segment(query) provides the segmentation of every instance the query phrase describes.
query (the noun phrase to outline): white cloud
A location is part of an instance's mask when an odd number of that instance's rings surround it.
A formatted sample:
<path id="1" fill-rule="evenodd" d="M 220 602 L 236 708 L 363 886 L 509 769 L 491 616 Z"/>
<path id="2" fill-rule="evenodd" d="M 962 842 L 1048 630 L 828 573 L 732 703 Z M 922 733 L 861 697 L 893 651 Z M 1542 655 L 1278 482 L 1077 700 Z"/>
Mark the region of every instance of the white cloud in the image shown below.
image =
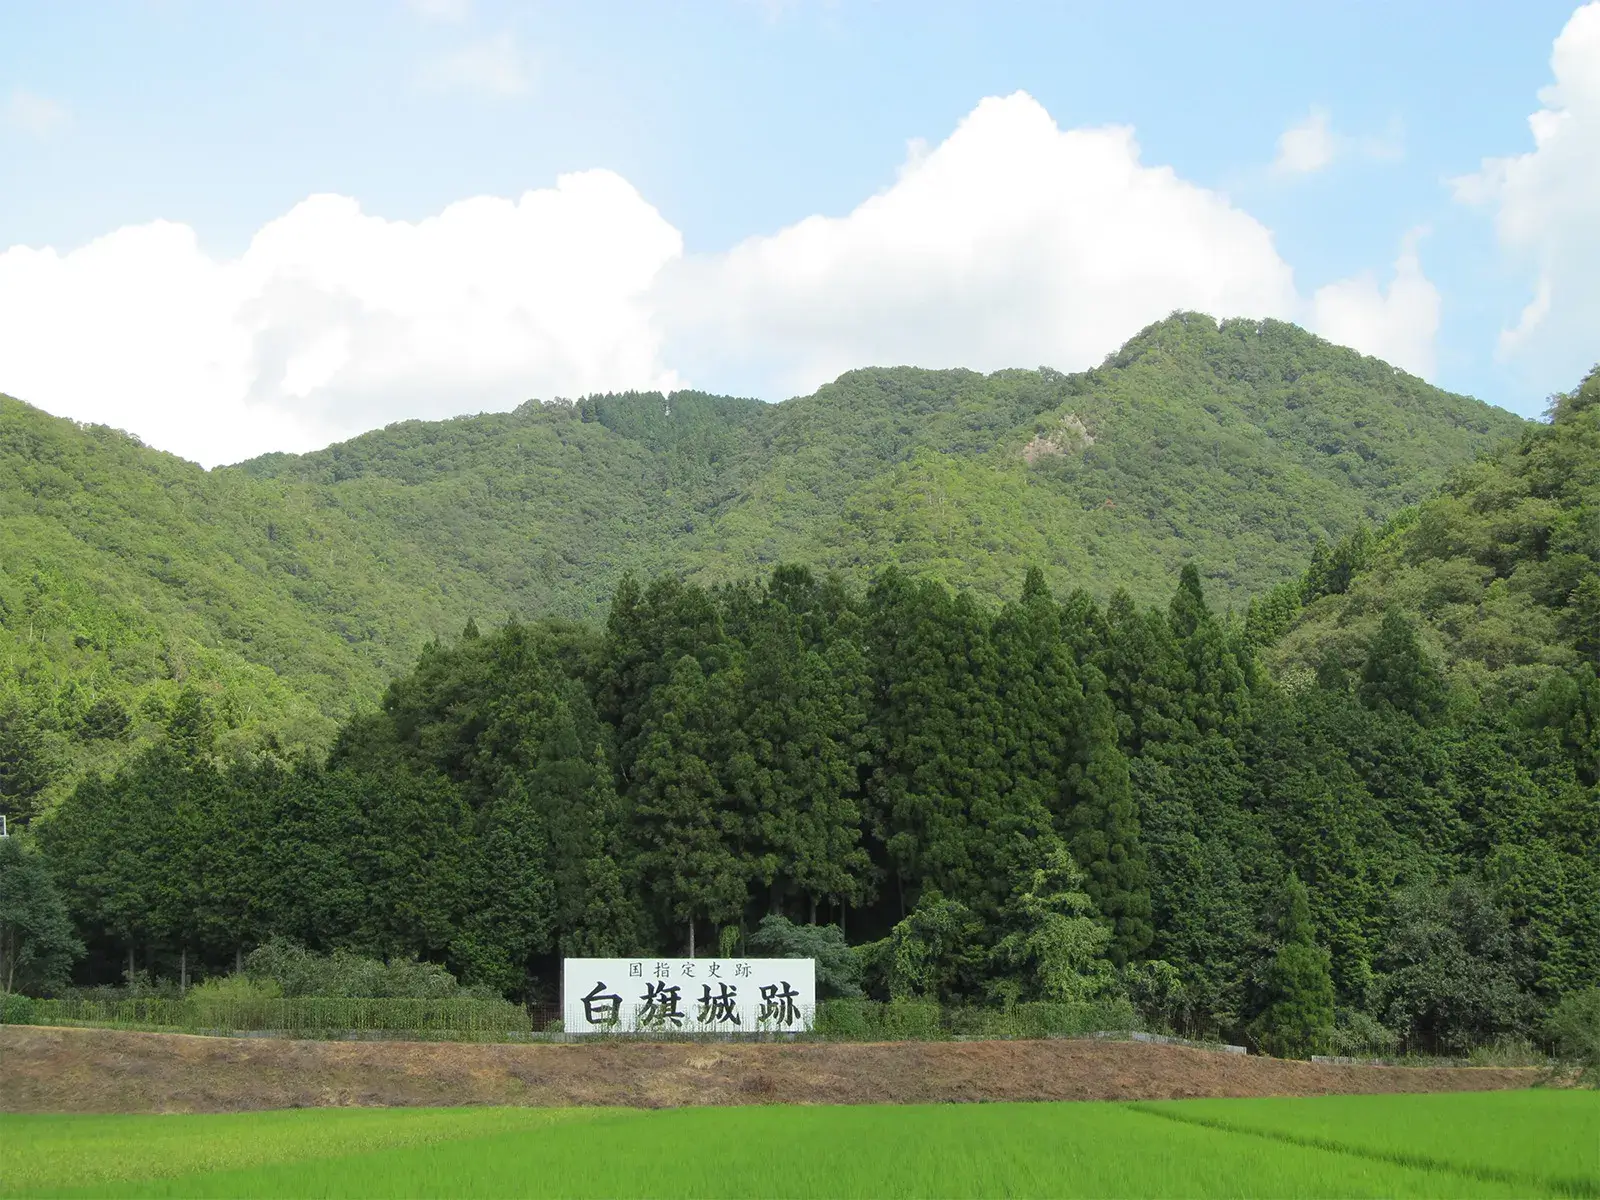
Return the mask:
<path id="1" fill-rule="evenodd" d="M 0 255 L 0 389 L 53 412 L 131 430 L 151 443 L 213 465 L 276 449 L 306 450 L 394 420 L 509 408 L 526 398 L 694 385 L 775 399 L 807 391 L 853 367 L 902 364 L 987 370 L 1044 363 L 1070 371 L 1096 363 L 1139 329 L 1179 307 L 1224 316 L 1277 317 L 1314 324 L 1322 334 L 1427 373 L 1438 304 L 1409 243 L 1386 290 L 1364 276 L 1302 298 L 1266 227 L 1216 193 L 1142 161 L 1131 129 L 1063 130 L 1026 94 L 985 100 L 939 145 L 913 142 L 893 183 L 842 217 L 814 216 L 721 253 L 684 259 L 681 235 L 622 178 L 605 170 L 562 176 L 553 187 L 508 199 L 466 199 L 419 223 L 381 220 L 344 196 L 313 196 L 262 228 L 239 258 L 211 258 L 187 226 L 162 222 L 122 229 L 68 253 L 14 246 Z"/>
<path id="2" fill-rule="evenodd" d="M 1314 106 L 1303 120 L 1285 130 L 1279 137 L 1276 157 L 1272 165 L 1273 173 L 1281 175 L 1311 174 L 1331 166 L 1336 160 L 1354 155 L 1371 160 L 1394 160 L 1403 156 L 1403 128 L 1397 118 L 1391 121 L 1382 135 L 1350 136 L 1333 130 L 1330 112 L 1324 108 Z"/>
<path id="3" fill-rule="evenodd" d="M 1316 333 L 1334 342 L 1356 348 L 1424 378 L 1432 377 L 1435 365 L 1435 341 L 1440 321 L 1440 296 L 1437 289 L 1422 273 L 1416 242 L 1428 231 L 1417 228 L 1406 235 L 1387 290 L 1369 273 L 1318 288 L 1312 299 L 1311 324 Z"/>
<path id="4" fill-rule="evenodd" d="M 61 104 L 18 87 L 13 90 L 3 110 L 4 121 L 8 126 L 40 139 L 45 139 L 64 128 L 71 121 L 67 111 Z"/>
<path id="5" fill-rule="evenodd" d="M 132 430 L 149 442 L 210 465 L 274 449 L 308 449 L 396 419 L 505 408 L 532 396 L 572 395 L 611 387 L 675 387 L 679 379 L 664 366 L 644 295 L 663 263 L 681 253 L 681 236 L 620 177 L 597 171 L 561 177 L 553 189 L 525 193 L 518 202 L 489 198 L 467 200 L 415 225 L 364 215 L 352 199 L 314 196 L 260 230 L 242 257 L 219 262 L 202 253 L 192 229 L 169 222 L 126 228 L 65 255 L 17 246 L 0 255 L 0 389 L 57 413 Z"/>
<path id="6" fill-rule="evenodd" d="M 1554 42 L 1551 60 L 1554 82 L 1539 92 L 1540 109 L 1528 119 L 1535 149 L 1521 155 L 1484 160 L 1477 173 L 1454 180 L 1455 196 L 1463 202 L 1493 207 L 1501 246 L 1534 271 L 1531 297 L 1512 325 L 1502 332 L 1498 348 L 1505 357 L 1536 356 L 1561 374 L 1546 383 L 1562 388 L 1599 356 L 1594 331 L 1600 328 L 1600 150 L 1600 2 L 1578 8 Z"/>
<path id="7" fill-rule="evenodd" d="M 1285 130 L 1278 140 L 1278 153 L 1274 163 L 1274 170 L 1284 173 L 1308 173 L 1320 170 L 1332 163 L 1336 154 L 1336 147 L 1329 114 L 1325 109 L 1313 108 L 1305 120 Z"/>
<path id="8" fill-rule="evenodd" d="M 960 365 L 982 370 L 1043 362 L 1066 369 L 1092 364 L 1147 323 L 1179 307 L 1230 315 L 1293 315 L 1297 307 L 1292 278 L 1265 227 L 1215 193 L 1181 180 L 1168 168 L 1143 165 L 1131 129 L 1062 130 L 1033 98 L 1020 94 L 984 100 L 943 143 L 931 149 L 913 143 L 895 184 L 842 217 L 812 216 L 771 236 L 753 238 L 722 254 L 689 260 L 670 268 L 662 286 L 662 309 L 675 364 L 703 385 L 749 391 L 775 398 L 808 390 L 846 369 L 869 364 Z"/>
<path id="9" fill-rule="evenodd" d="M 449 91 L 473 91 L 495 96 L 515 96 L 528 92 L 531 82 L 528 61 L 509 32 L 503 32 L 449 53 L 425 65 L 422 72 L 423 83 L 435 89 Z"/>
<path id="10" fill-rule="evenodd" d="M 454 23 L 464 21 L 471 12 L 471 0 L 409 0 L 409 6 L 416 14 L 425 19 Z"/>

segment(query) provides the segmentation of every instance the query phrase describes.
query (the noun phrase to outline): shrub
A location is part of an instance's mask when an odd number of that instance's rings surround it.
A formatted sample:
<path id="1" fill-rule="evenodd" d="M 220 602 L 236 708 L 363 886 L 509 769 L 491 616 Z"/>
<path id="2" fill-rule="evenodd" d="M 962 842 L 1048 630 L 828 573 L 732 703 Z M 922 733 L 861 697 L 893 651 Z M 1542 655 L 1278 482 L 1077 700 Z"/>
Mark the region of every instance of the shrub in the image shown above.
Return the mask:
<path id="1" fill-rule="evenodd" d="M 1491 1067 L 1531 1067 L 1543 1065 L 1548 1061 L 1528 1039 L 1506 1035 L 1486 1044 L 1475 1047 L 1469 1052 L 1468 1061 L 1472 1066 Z"/>
<path id="2" fill-rule="evenodd" d="M 189 989 L 188 998 L 195 1001 L 249 1001 L 280 998 L 283 990 L 276 980 L 253 978 L 247 974 L 229 974 L 208 979 L 196 984 Z"/>
<path id="3" fill-rule="evenodd" d="M 31 998 L 18 993 L 0 994 L 0 1025 L 9 1024 L 34 1024 L 36 1007 L 35 1003 Z"/>
<path id="4" fill-rule="evenodd" d="M 1582 991 L 1570 994 L 1563 999 L 1547 1022 L 1547 1029 L 1555 1043 L 1558 1057 L 1563 1061 L 1578 1068 L 1580 1081 L 1590 1086 L 1600 1086 L 1600 987 L 1592 987 Z"/>
<path id="5" fill-rule="evenodd" d="M 843 931 L 836 925 L 799 925 L 778 914 L 766 916 L 748 940 L 752 948 L 774 957 L 811 958 L 815 963 L 817 992 L 819 998 L 858 998 L 862 996 L 861 980 L 863 967 L 860 956 L 847 943 Z"/>
<path id="6" fill-rule="evenodd" d="M 819 1002 L 815 1015 L 814 1032 L 824 1036 L 845 1040 L 873 1041 L 888 1040 L 933 1040 L 946 1036 L 941 1019 L 941 1009 L 937 1004 L 911 1000 L 896 1000 L 885 1003 L 865 1000 L 836 999 Z"/>
<path id="7" fill-rule="evenodd" d="M 1334 1055 L 1353 1057 L 1386 1057 L 1394 1054 L 1399 1047 L 1399 1036 L 1368 1013 L 1358 1010 L 1338 1009 L 1334 1027 L 1327 1036 L 1328 1051 Z"/>
<path id="8" fill-rule="evenodd" d="M 402 999 L 446 999 L 480 994 L 477 990 L 463 988 L 451 973 L 440 965 L 411 959 L 395 959 L 385 962 L 340 950 L 324 956 L 285 939 L 275 938 L 248 955 L 244 973 L 259 984 L 275 983 L 283 997 L 326 997 Z"/>

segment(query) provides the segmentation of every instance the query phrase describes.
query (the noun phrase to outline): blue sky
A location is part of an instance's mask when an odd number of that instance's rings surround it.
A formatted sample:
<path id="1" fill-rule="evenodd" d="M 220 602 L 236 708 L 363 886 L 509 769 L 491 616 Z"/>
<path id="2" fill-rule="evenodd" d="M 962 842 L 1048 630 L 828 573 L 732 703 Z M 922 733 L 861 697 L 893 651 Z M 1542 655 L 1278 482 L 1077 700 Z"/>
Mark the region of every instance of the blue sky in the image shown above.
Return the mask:
<path id="1" fill-rule="evenodd" d="M 1600 46 L 1567 3 L 931 4 L 864 3 L 498 4 L 485 0 L 240 4 L 164 1 L 0 3 L 0 318 L 0 388 L 65 415 L 110 422 L 203 462 L 310 445 L 399 417 L 512 406 L 528 396 L 672 383 L 781 398 L 845 367 L 957 354 L 973 366 L 1086 366 L 1149 318 L 1196 297 L 1289 317 L 1456 389 L 1532 415 L 1599 357 L 1600 300 L 1583 278 L 1598 249 L 1583 215 L 1600 156 Z M 1086 173 L 1126 176 L 1124 160 L 1066 135 L 1131 126 L 1147 226 L 1129 225 L 1095 259 L 1093 222 L 1137 204 L 1105 181 L 1102 199 L 1074 209 Z M 637 196 L 575 190 L 551 213 L 462 213 L 450 233 L 412 233 L 463 200 L 552 192 L 561 176 L 594 171 Z M 1239 273 L 1224 286 L 1147 263 L 1122 275 L 1116 254 L 1181 225 L 1168 253 Z M 1040 198 L 996 225 L 997 195 L 958 197 L 965 178 L 999 160 Z M 934 167 L 876 223 L 855 213 L 932 151 Z M 474 313 L 399 295 L 430 271 Z M 1561 114 L 1562 134 L 1537 152 L 1528 117 L 1546 106 Z M 1521 165 L 1470 194 L 1456 181 L 1503 157 Z M 368 257 L 326 270 L 319 248 L 361 242 Z M 1056 152 L 1044 113 L 1064 137 L 1061 162 L 1042 175 L 1018 160 Z M 519 280 L 493 280 L 497 237 L 525 268 Z M 1549 303 L 1522 339 L 1505 336 L 1543 287 Z M 1280 137 L 1310 121 L 1296 170 L 1284 165 Z M 125 330 L 109 295 L 139 309 L 149 328 Z M 298 210 L 269 256 L 257 234 Z M 346 209 L 297 210 L 310 196 L 347 197 Z M 1564 77 L 1553 75 L 1552 51 L 1570 20 Z M 965 332 L 1011 304 L 1005 329 Z M 884 233 L 916 227 L 900 252 L 883 249 Z M 164 228 L 142 250 L 130 230 Z M 850 297 L 833 324 L 814 313 Z M 969 121 L 965 148 L 945 144 Z"/>

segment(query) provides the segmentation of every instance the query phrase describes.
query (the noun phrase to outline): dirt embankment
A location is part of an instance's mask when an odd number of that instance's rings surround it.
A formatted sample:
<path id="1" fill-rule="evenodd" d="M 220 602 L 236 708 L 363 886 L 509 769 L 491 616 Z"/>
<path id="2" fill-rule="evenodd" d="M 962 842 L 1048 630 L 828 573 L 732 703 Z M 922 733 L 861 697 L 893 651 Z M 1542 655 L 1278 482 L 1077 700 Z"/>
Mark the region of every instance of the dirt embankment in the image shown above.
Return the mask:
<path id="1" fill-rule="evenodd" d="M 0 1026 L 0 1112 L 207 1112 L 297 1107 L 504 1104 L 543 1106 L 612 1105 L 651 1107 L 764 1103 L 888 1103 L 1169 1098 L 1486 1090 L 1529 1087 L 1540 1073 L 1520 1069 L 1414 1068 L 1318 1065 L 1143 1043 L 1080 1040 L 857 1044 L 469 1044 L 394 1042 L 363 1043 L 221 1038 L 99 1030 Z"/>

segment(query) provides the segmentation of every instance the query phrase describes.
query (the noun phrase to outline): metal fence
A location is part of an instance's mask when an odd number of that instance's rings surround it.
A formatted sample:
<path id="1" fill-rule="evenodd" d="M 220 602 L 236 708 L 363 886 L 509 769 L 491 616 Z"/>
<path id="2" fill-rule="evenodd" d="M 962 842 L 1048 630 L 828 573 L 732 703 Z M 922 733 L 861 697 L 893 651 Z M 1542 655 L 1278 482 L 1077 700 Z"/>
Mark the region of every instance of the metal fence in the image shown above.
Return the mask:
<path id="1" fill-rule="evenodd" d="M 79 1026 L 201 1033 L 319 1038 L 374 1036 L 476 1040 L 564 1040 L 595 1037 L 625 1040 L 725 1040 L 928 1041 L 962 1039 L 1026 1039 L 1091 1036 L 1130 1036 L 1141 1024 L 1127 1002 L 1070 1004 L 1032 1003 L 1007 1007 L 947 1006 L 917 1001 L 824 1000 L 806 1015 L 810 1030 L 764 1029 L 729 1033 L 727 1025 L 667 1024 L 631 1032 L 600 1029 L 579 1034 L 564 1028 L 558 1006 L 522 1006 L 504 1000 L 464 998 L 427 1000 L 312 997 L 267 999 L 170 998 L 38 1000 L 11 994 L 0 1007 L 0 1023 Z"/>

